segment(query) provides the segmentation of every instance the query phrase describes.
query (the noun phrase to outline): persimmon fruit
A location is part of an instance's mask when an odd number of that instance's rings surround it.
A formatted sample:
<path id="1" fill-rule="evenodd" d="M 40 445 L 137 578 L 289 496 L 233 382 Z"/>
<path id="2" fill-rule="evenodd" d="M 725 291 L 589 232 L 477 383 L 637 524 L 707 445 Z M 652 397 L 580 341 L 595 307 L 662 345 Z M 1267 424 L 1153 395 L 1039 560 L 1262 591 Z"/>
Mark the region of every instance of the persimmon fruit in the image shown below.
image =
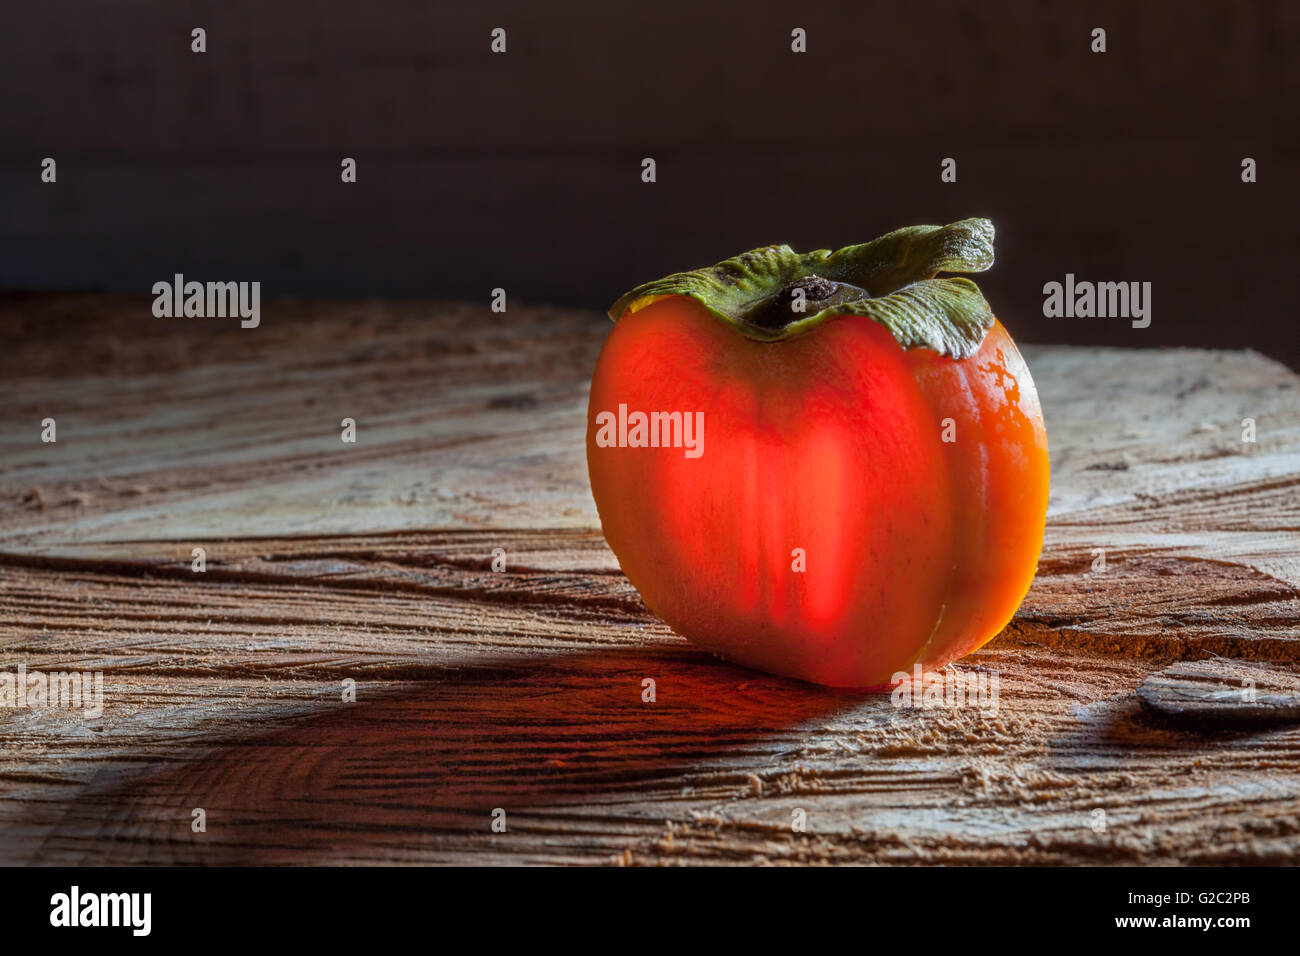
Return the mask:
<path id="1" fill-rule="evenodd" d="M 1049 476 L 1046 434 L 1036 391 L 1024 359 L 972 280 L 939 273 L 983 271 L 992 263 L 992 225 L 977 219 L 896 231 L 865 245 L 800 254 L 778 245 L 643 285 L 624 296 L 609 310 L 616 323 L 598 359 L 590 394 L 587 440 L 589 475 L 605 538 L 648 607 L 674 630 L 700 647 L 744 665 L 833 687 L 870 688 L 890 685 L 916 664 L 934 670 L 986 643 L 1009 622 L 1032 581 L 1043 540 Z"/>

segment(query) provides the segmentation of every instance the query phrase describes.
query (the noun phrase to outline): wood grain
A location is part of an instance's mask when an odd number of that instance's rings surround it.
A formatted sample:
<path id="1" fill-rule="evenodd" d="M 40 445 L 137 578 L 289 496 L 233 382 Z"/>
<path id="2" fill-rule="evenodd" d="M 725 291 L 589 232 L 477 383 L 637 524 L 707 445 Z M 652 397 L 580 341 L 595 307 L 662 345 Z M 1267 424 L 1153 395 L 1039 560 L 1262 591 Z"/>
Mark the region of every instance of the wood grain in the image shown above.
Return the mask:
<path id="1" fill-rule="evenodd" d="M 895 709 L 888 696 L 836 693 L 743 670 L 694 650 L 646 611 L 601 539 L 581 458 L 586 382 L 607 326 L 594 314 L 521 307 L 504 316 L 446 303 L 272 303 L 257 331 L 154 320 L 144 298 L 40 296 L 0 304 L 0 669 L 103 671 L 106 705 L 98 721 L 64 709 L 0 709 L 0 863 L 496 863 L 1291 863 L 1300 844 L 1300 729 L 1207 733 L 1161 727 L 1143 716 L 1135 691 L 1164 664 L 1221 655 L 1300 673 L 1300 379 L 1256 353 L 1025 348 L 1046 408 L 1054 469 L 1049 529 L 1039 575 L 1015 621 L 989 646 L 956 666 L 994 671 L 1001 681 L 998 711 Z M 40 420 L 58 419 L 58 444 L 40 443 Z M 338 440 L 342 417 L 358 420 L 356 446 Z M 207 811 L 207 833 L 191 833 L 191 811 Z M 490 831 L 492 809 L 506 810 L 508 832 Z M 1257 420 L 1257 442 L 1240 441 L 1244 417 Z M 207 571 L 191 571 L 192 548 L 207 550 Z M 807 833 L 792 832 L 792 812 L 807 812 Z M 656 680 L 656 702 L 642 701 L 643 678 Z M 490 569 L 494 548 L 505 549 L 506 571 Z M 341 700 L 347 678 L 357 681 L 356 703 Z"/>

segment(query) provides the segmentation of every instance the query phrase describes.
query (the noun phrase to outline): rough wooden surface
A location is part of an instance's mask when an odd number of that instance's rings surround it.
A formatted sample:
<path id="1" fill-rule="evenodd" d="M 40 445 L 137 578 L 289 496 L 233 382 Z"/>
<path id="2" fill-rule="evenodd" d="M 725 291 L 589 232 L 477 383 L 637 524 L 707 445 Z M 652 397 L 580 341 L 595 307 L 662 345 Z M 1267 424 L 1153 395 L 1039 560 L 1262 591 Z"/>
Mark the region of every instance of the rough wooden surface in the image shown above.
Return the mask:
<path id="1" fill-rule="evenodd" d="M 1135 696 L 1143 679 L 1170 661 L 1220 655 L 1300 671 L 1300 378 L 1254 353 L 1025 348 L 1046 408 L 1053 463 L 1051 514 L 1040 574 L 1014 623 L 988 647 L 957 665 L 999 674 L 999 711 L 895 709 L 887 696 L 835 693 L 750 672 L 695 651 L 646 612 L 600 537 L 582 463 L 585 385 L 607 327 L 593 314 L 515 308 L 506 318 L 466 307 L 419 304 L 268 304 L 254 333 L 209 320 L 155 321 L 144 298 L 30 297 L 0 304 L 0 669 L 103 670 L 106 709 L 97 721 L 65 709 L 0 709 L 0 862 L 487 862 L 1290 863 L 1300 845 L 1300 729 L 1203 734 L 1148 723 Z M 38 440 L 43 417 L 57 418 L 58 444 Z M 339 441 L 342 418 L 357 419 L 358 444 Z M 506 810 L 509 832 L 490 832 L 492 809 Z M 190 570 L 192 547 L 207 549 L 206 573 Z M 191 811 L 206 809 L 207 833 L 191 833 Z M 657 702 L 641 701 L 642 678 L 657 680 Z M 1242 443 L 1242 418 L 1256 419 L 1257 442 Z M 343 679 L 357 681 L 357 703 L 341 702 Z M 493 548 L 506 550 L 506 572 L 490 570 Z M 807 833 L 791 832 L 794 810 L 807 812 Z"/>

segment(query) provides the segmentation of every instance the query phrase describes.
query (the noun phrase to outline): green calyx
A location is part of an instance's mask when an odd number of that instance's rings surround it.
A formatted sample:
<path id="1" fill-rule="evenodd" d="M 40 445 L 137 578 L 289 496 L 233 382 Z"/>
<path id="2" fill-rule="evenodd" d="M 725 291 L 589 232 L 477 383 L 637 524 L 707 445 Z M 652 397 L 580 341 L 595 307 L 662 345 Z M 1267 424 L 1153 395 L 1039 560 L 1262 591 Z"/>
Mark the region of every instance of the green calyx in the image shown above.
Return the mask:
<path id="1" fill-rule="evenodd" d="M 976 273 L 993 265 L 993 224 L 987 219 L 971 218 L 944 226 L 915 226 L 897 230 L 868 243 L 801 254 L 784 245 L 763 247 L 731 258 L 710 267 L 671 275 L 639 286 L 619 298 L 608 312 L 615 321 L 665 296 L 688 295 L 746 337 L 774 343 L 809 331 L 833 315 L 859 315 L 883 325 L 904 349 L 927 348 L 956 359 L 967 358 L 978 350 L 995 317 L 976 283 L 960 277 L 936 278 L 939 273 Z"/>

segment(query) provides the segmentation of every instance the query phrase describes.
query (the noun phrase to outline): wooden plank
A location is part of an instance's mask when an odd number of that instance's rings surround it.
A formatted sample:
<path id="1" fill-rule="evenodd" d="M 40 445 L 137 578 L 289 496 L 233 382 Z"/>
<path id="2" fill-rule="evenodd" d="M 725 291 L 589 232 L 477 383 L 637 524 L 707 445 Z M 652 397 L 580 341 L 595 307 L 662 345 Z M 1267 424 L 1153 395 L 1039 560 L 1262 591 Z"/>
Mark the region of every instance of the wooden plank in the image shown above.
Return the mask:
<path id="1" fill-rule="evenodd" d="M 1139 702 L 1150 714 L 1173 725 L 1206 728 L 1218 728 L 1300 723 L 1300 680 L 1294 675 L 1240 662 L 1211 659 L 1174 664 L 1148 677 L 1138 689 Z"/>
<path id="2" fill-rule="evenodd" d="M 1051 514 L 1041 571 L 1017 619 L 992 645 L 956 666 L 999 675 L 998 711 L 895 709 L 888 696 L 830 692 L 744 670 L 696 651 L 647 613 L 602 541 L 586 486 L 582 449 L 585 385 L 605 328 L 592 314 L 520 308 L 503 317 L 465 306 L 275 303 L 256 335 L 199 324 L 161 326 L 138 298 L 41 297 L 5 305 L 0 327 L 15 347 L 0 354 L 0 669 L 103 671 L 106 708 L 97 720 L 55 709 L 0 709 L 0 862 L 489 862 L 1285 863 L 1300 846 L 1300 729 L 1209 736 L 1156 726 L 1143 715 L 1135 692 L 1149 674 L 1170 661 L 1220 654 L 1299 674 L 1300 381 L 1283 367 L 1252 353 L 1026 348 L 1047 412 L 1053 467 Z M 59 419 L 58 445 L 39 444 L 39 420 Z M 357 418 L 358 445 L 339 442 L 338 421 Z M 1257 419 L 1258 441 L 1241 443 L 1241 418 Z M 490 813 L 504 808 L 510 831 L 492 834 Z M 191 571 L 192 547 L 208 550 L 207 571 Z M 207 810 L 207 833 L 190 832 L 195 807 Z M 643 677 L 656 679 L 656 702 L 641 700 Z M 792 832 L 793 811 L 807 812 L 807 833 Z M 506 571 L 491 570 L 492 549 L 505 549 Z M 347 678 L 357 681 L 357 703 L 341 700 Z"/>
<path id="3" fill-rule="evenodd" d="M 1294 851 L 1300 798 L 1300 735 L 1292 731 L 1207 741 L 1152 727 L 1141 716 L 1133 693 L 1149 668 L 1140 660 L 1042 648 L 1009 635 L 962 664 L 999 672 L 1002 704 L 997 715 L 896 710 L 885 696 L 848 696 L 746 672 L 693 651 L 646 615 L 573 600 L 453 598 L 402 592 L 386 595 L 325 576 L 316 585 L 185 580 L 8 567 L 4 576 L 4 606 L 21 612 L 22 643 L 7 637 L 6 653 L 22 655 L 29 667 L 102 669 L 110 676 L 104 721 L 92 727 L 54 711 L 15 712 L 6 730 L 2 845 L 10 862 L 443 862 L 450 861 L 605 862 L 629 852 L 632 861 L 1123 862 L 1286 861 Z M 187 829 L 195 806 L 207 810 L 210 830 L 200 837 Z M 491 834 L 489 813 L 506 808 L 511 832 Z M 341 703 L 340 680 L 358 680 L 358 703 Z M 809 813 L 808 835 L 789 832 L 794 809 Z M 654 705 L 639 698 L 645 675 L 658 681 Z M 1093 833 L 1094 809 L 1106 810 L 1108 830 Z"/>

